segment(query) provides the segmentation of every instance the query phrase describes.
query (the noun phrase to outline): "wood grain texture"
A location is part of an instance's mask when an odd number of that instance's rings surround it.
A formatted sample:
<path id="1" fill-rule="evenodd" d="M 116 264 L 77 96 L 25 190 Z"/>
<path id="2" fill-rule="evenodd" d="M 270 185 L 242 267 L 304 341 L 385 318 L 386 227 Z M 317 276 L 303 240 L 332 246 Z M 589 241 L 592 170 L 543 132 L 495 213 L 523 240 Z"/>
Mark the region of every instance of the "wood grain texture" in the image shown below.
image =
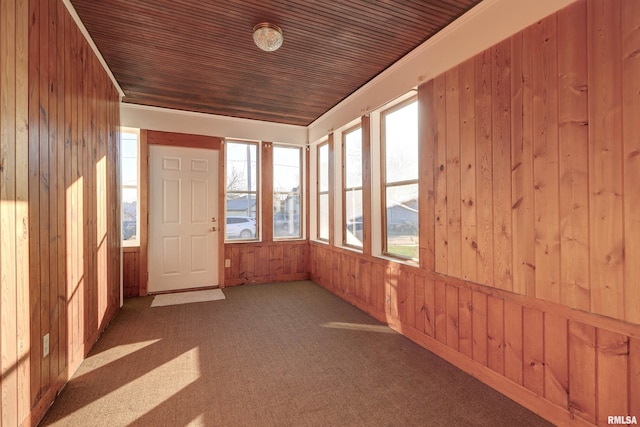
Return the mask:
<path id="1" fill-rule="evenodd" d="M 593 424 L 596 422 L 596 328 L 576 322 L 569 321 L 569 408 L 571 413 Z"/>
<path id="2" fill-rule="evenodd" d="M 523 343 L 523 357 L 524 361 L 523 380 L 523 385 L 528 389 L 541 396 L 544 395 L 544 333 L 543 312 L 534 309 L 525 308 L 523 314 L 523 334 L 526 338 Z"/>
<path id="3" fill-rule="evenodd" d="M 460 173 L 461 209 L 461 278 L 468 280 L 477 281 L 477 258 L 476 254 L 477 242 L 476 207 L 477 203 L 476 192 L 476 154 L 475 133 L 476 129 L 475 116 L 475 64 L 474 60 L 468 60 L 459 66 L 460 114 L 459 129 L 460 141 Z"/>
<path id="4" fill-rule="evenodd" d="M 560 295 L 560 238 L 558 192 L 558 140 L 557 117 L 557 25 L 555 16 L 551 16 L 535 24 L 524 35 L 532 38 L 533 54 L 536 59 L 532 65 L 532 96 L 534 175 L 534 199 L 536 232 L 535 263 L 536 267 L 535 284 L 535 296 L 558 303 Z"/>
<path id="5" fill-rule="evenodd" d="M 564 408 L 568 408 L 569 377 L 568 354 L 568 326 L 567 319 L 552 313 L 544 313 L 544 359 L 545 363 L 544 370 L 544 384 L 545 388 L 544 392 L 545 398 L 558 405 Z"/>
<path id="6" fill-rule="evenodd" d="M 491 114 L 492 120 L 493 164 L 492 170 L 493 198 L 493 254 L 494 286 L 507 290 L 513 290 L 512 246 L 511 189 L 511 53 L 510 40 L 505 40 L 492 48 L 492 106 Z"/>
<path id="7" fill-rule="evenodd" d="M 638 53 L 640 48 L 640 2 L 627 0 L 622 2 L 622 88 L 623 139 L 624 201 L 624 241 L 625 245 L 624 284 L 625 319 L 630 322 L 640 324 L 640 286 L 636 285 L 640 274 L 640 263 L 628 261 L 640 259 L 640 193 L 636 185 L 640 180 L 640 128 L 637 123 L 638 111 L 640 111 L 640 79 L 636 76 L 640 75 L 640 57 Z"/>
<path id="8" fill-rule="evenodd" d="M 535 231 L 534 208 L 533 159 L 533 142 L 531 113 L 532 109 L 531 62 L 529 40 L 520 33 L 511 37 L 511 49 L 512 61 L 511 84 L 512 102 L 511 109 L 512 139 L 511 156 L 512 226 L 513 240 L 512 247 L 513 255 L 512 259 L 513 267 L 513 291 L 525 295 L 535 295 Z"/>
<path id="9" fill-rule="evenodd" d="M 588 42 L 589 73 L 588 77 L 589 91 L 589 145 L 590 235 L 591 311 L 616 318 L 624 318 L 624 275 L 623 180 L 621 164 L 622 155 L 621 72 L 621 11 L 618 2 L 614 2 L 613 7 L 609 2 L 600 0 L 588 1 L 587 15 L 590 28 Z"/>
<path id="10" fill-rule="evenodd" d="M 488 343 L 487 347 L 488 353 L 488 367 L 504 376 L 504 359 L 505 355 L 504 342 L 504 301 L 500 298 L 489 296 L 487 300 L 487 325 Z"/>
<path id="11" fill-rule="evenodd" d="M 596 353 L 597 361 L 597 421 L 600 426 L 608 424 L 608 416 L 618 414 L 629 414 L 628 387 L 628 366 L 629 348 L 628 337 L 601 329 L 597 329 L 596 333 L 597 349 Z"/>
<path id="12" fill-rule="evenodd" d="M 448 240 L 447 233 L 448 229 L 447 206 L 447 149 L 446 108 L 446 79 L 444 74 L 434 79 L 434 101 L 435 133 L 435 179 L 435 271 L 445 274 L 448 272 Z"/>
<path id="13" fill-rule="evenodd" d="M 476 250 L 477 262 L 477 283 L 490 285 L 494 282 L 493 241 L 494 226 L 493 217 L 493 162 L 492 121 L 491 117 L 492 107 L 492 79 L 491 75 L 492 69 L 491 51 L 487 50 L 475 57 L 475 78 L 476 160 L 477 236 L 477 246 Z"/>
<path id="14" fill-rule="evenodd" d="M 462 275 L 462 262 L 461 198 L 461 189 L 460 140 L 460 127 L 459 123 L 460 111 L 460 86 L 458 67 L 454 67 L 445 74 L 446 82 L 446 198 L 447 220 L 447 244 L 448 256 L 447 274 L 457 277 Z"/>
<path id="15" fill-rule="evenodd" d="M 523 384 L 523 342 L 525 338 L 523 335 L 523 310 L 522 306 L 512 301 L 505 300 L 504 306 L 505 348 L 505 376 L 518 384 Z"/>
<path id="16" fill-rule="evenodd" d="M 578 2 L 558 13 L 558 57 L 559 171 L 560 177 L 559 204 L 561 235 L 561 265 L 560 302 L 565 305 L 584 310 L 590 310 L 590 284 L 589 271 L 585 267 L 589 262 L 589 211 L 588 176 L 589 139 L 588 133 L 587 48 L 586 43 L 576 44 L 571 40 L 586 40 L 587 34 L 586 2 Z"/>

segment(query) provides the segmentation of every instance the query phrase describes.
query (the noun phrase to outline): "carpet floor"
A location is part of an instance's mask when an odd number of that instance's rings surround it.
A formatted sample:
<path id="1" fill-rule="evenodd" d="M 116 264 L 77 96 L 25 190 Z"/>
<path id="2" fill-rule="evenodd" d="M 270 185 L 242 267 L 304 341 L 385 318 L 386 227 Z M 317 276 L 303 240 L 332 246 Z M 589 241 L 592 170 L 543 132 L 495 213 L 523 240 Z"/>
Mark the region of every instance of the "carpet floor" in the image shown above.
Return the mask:
<path id="1" fill-rule="evenodd" d="M 128 300 L 49 410 L 41 424 L 45 426 L 446 426 L 549 426 L 549 423 L 311 282 L 300 281 L 262 285 L 248 285 L 224 289 L 226 300 L 151 308 L 152 297 L 133 298 Z"/>

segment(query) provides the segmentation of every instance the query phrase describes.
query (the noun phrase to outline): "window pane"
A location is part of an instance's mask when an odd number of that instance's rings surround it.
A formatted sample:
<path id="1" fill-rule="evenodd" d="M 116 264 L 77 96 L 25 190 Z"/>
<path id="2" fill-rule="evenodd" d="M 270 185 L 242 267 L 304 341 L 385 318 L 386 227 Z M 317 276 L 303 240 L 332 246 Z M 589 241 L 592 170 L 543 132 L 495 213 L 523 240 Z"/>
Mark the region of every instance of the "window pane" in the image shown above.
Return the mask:
<path id="1" fill-rule="evenodd" d="M 228 142 L 226 145 L 226 186 L 225 188 L 227 192 L 239 191 L 254 192 L 258 191 L 257 184 L 257 144 L 251 143 Z"/>
<path id="2" fill-rule="evenodd" d="M 345 135 L 344 149 L 345 153 L 345 188 L 362 187 L 362 133 L 361 128 L 359 128 Z"/>
<path id="3" fill-rule="evenodd" d="M 301 202 L 299 193 L 291 193 L 287 194 L 277 193 L 274 196 L 274 221 L 273 226 L 275 238 L 297 238 L 301 237 L 300 217 L 300 210 Z"/>
<path id="4" fill-rule="evenodd" d="M 274 179 L 273 188 L 273 192 L 298 192 L 300 183 L 301 171 L 300 160 L 301 162 L 301 148 L 273 147 L 273 175 Z"/>
<path id="5" fill-rule="evenodd" d="M 384 142 L 386 183 L 390 183 L 410 180 L 414 180 L 418 178 L 418 126 L 417 101 L 412 103 L 390 113 L 384 115 Z"/>
<path id="6" fill-rule="evenodd" d="M 255 239 L 257 231 L 256 220 L 256 198 L 255 194 L 226 194 L 226 213 L 225 236 L 227 240 L 242 240 Z"/>
<path id="7" fill-rule="evenodd" d="M 330 239 L 329 238 L 329 208 L 328 206 L 329 198 L 328 194 L 320 194 L 319 198 L 318 209 L 318 238 L 326 240 Z"/>
<path id="8" fill-rule="evenodd" d="M 346 244 L 359 247 L 362 247 L 362 230 L 363 226 L 362 217 L 362 190 L 348 190 L 345 194 L 345 216 L 346 220 L 345 227 L 345 236 Z"/>
<path id="9" fill-rule="evenodd" d="M 132 241 L 137 240 L 137 201 L 138 197 L 136 188 L 122 188 L 122 237 L 123 241 Z"/>
<path id="10" fill-rule="evenodd" d="M 318 192 L 324 192 L 328 191 L 329 187 L 328 160 L 328 143 L 318 147 L 318 163 L 319 185 Z"/>
<path id="11" fill-rule="evenodd" d="M 418 184 L 406 185 L 386 188 L 386 225 L 387 229 L 386 236 L 386 253 L 413 259 L 418 259 L 418 225 Z"/>
<path id="12" fill-rule="evenodd" d="M 138 186 L 138 144 L 137 133 L 122 132 L 121 135 L 121 147 L 122 163 L 121 167 L 122 185 Z"/>

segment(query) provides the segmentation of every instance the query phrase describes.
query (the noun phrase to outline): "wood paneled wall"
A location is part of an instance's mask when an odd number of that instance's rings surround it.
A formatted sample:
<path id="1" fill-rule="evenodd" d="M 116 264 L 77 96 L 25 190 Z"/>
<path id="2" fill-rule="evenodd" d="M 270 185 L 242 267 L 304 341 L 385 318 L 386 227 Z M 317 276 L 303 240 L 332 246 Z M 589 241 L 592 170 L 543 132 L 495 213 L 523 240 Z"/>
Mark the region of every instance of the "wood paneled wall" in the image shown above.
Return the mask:
<path id="1" fill-rule="evenodd" d="M 29 138 L 27 125 L 28 115 L 28 33 L 29 13 L 27 1 L 8 0 L 1 3 L 0 8 L 0 425 L 13 427 L 28 417 L 31 406 L 30 393 L 30 366 L 32 358 L 29 348 L 30 318 L 29 301 L 28 162 L 28 142 Z"/>
<path id="2" fill-rule="evenodd" d="M 140 296 L 141 289 L 140 282 L 140 271 L 141 267 L 140 256 L 140 247 L 127 247 L 123 249 L 123 297 L 127 298 Z"/>
<path id="3" fill-rule="evenodd" d="M 640 73 L 637 1 L 581 1 L 547 18 L 439 76 L 422 89 L 433 118 L 432 131 L 436 157 L 435 198 L 435 266 L 436 272 L 640 324 L 640 292 L 636 283 L 640 275 L 636 260 L 640 259 L 640 198 L 637 191 L 640 141 L 638 79 Z"/>
<path id="4" fill-rule="evenodd" d="M 309 278 L 309 247 L 307 241 L 281 241 L 277 242 L 242 243 L 225 244 L 224 257 L 229 260 L 230 266 L 224 269 L 224 286 L 232 286 L 244 284 L 266 283 L 282 281 L 303 280 Z"/>
<path id="5" fill-rule="evenodd" d="M 599 317 L 561 305 L 445 276 L 429 271 L 312 242 L 310 247 L 312 280 L 382 321 L 387 322 L 396 330 L 544 417 L 560 425 L 607 425 L 607 415 L 637 415 L 640 411 L 640 326 Z"/>
<path id="6" fill-rule="evenodd" d="M 1 328 L 2 378 L 1 425 L 37 424 L 57 393 L 75 370 L 119 306 L 120 262 L 119 145 L 119 95 L 61 1 L 55 0 L 8 1 L 2 1 L 1 27 L 2 31 L 2 193 L 2 289 Z M 46 334 L 49 339 L 49 353 L 45 356 L 43 340 Z"/>
<path id="7" fill-rule="evenodd" d="M 633 0 L 581 0 L 490 48 L 419 87 L 421 155 L 420 204 L 420 268 L 314 242 L 310 244 L 311 279 L 390 325 L 405 335 L 555 423 L 569 425 L 606 425 L 608 415 L 634 415 L 640 418 L 640 220 L 640 125 L 640 3 Z"/>

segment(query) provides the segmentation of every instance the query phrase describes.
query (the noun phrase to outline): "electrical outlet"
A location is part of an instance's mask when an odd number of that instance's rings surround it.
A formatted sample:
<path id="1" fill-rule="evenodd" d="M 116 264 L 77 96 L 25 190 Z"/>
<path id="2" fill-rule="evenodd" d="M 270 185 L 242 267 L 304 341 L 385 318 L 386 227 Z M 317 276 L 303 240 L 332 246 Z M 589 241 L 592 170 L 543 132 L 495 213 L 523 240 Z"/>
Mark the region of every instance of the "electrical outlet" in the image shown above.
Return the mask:
<path id="1" fill-rule="evenodd" d="M 49 333 L 47 333 L 43 338 L 43 358 L 47 357 L 49 353 Z"/>
<path id="2" fill-rule="evenodd" d="M 225 259 L 225 268 L 229 268 L 231 265 L 231 260 L 229 259 Z"/>

